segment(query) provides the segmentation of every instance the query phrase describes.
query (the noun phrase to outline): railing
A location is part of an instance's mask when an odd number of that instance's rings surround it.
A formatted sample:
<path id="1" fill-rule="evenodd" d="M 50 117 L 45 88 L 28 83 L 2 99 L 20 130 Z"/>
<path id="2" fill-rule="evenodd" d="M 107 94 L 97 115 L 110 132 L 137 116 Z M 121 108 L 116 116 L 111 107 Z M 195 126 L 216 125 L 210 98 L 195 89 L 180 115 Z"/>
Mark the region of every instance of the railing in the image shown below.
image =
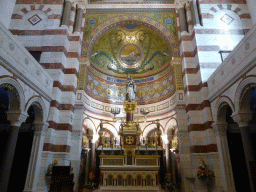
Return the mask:
<path id="1" fill-rule="evenodd" d="M 10 31 L 6 29 L 4 25 L 0 21 L 0 65 L 16 76 L 20 79 L 25 83 L 31 87 L 46 99 L 46 100 L 51 101 L 52 99 L 52 94 L 53 80 L 46 70 L 37 62 L 19 41 Z"/>
<path id="2" fill-rule="evenodd" d="M 256 60 L 256 25 L 254 28 L 250 30 L 237 46 L 235 48 L 226 58 L 223 62 L 209 78 L 207 82 L 208 84 L 209 95 L 208 98 L 210 102 L 212 101 L 222 93 L 222 92 L 235 83 L 236 80 L 240 78 L 253 67 L 254 67 Z"/>

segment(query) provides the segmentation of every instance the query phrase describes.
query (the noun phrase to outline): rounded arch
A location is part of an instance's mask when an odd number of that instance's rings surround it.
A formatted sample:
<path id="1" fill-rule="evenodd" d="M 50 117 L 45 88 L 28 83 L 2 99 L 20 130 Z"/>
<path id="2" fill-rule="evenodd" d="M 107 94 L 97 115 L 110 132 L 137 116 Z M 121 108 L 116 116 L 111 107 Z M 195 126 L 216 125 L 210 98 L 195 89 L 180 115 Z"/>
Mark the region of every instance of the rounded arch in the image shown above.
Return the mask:
<path id="1" fill-rule="evenodd" d="M 108 122 L 103 122 L 103 125 L 104 129 L 102 130 L 107 130 L 111 132 L 113 135 L 113 136 L 118 137 L 118 131 L 114 125 Z M 100 125 L 101 124 L 99 124 L 96 129 L 97 131 L 97 133 L 100 129 L 99 130 Z"/>
<path id="2" fill-rule="evenodd" d="M 87 117 L 85 118 L 84 119 L 82 125 L 88 128 L 94 133 L 96 133 L 96 127 L 93 121 L 88 117 Z"/>
<path id="3" fill-rule="evenodd" d="M 252 94 L 253 89 L 255 89 L 256 87 L 256 77 L 249 77 L 240 82 L 240 83 L 237 88 L 235 95 L 234 102 L 234 104 L 236 111 L 233 112 L 251 112 L 250 109 L 250 105 L 249 100 L 251 99 L 247 97 L 250 95 L 250 91 Z"/>
<path id="4" fill-rule="evenodd" d="M 227 107 L 230 107 L 233 113 L 234 111 L 235 113 L 235 106 L 231 99 L 229 97 L 225 96 L 221 96 L 217 101 L 215 106 L 217 107 L 214 107 L 213 118 L 215 122 L 220 123 L 226 123 L 226 117 Z"/>
<path id="5" fill-rule="evenodd" d="M 22 19 L 25 14 L 31 11 L 37 10 L 40 11 L 44 12 L 47 16 L 48 19 L 57 19 L 59 17 L 60 20 L 60 16 L 55 15 L 52 10 L 50 6 L 39 4 L 41 5 L 37 4 L 32 4 L 28 7 L 29 6 L 25 6 L 21 7 L 20 11 L 18 12 L 21 14 L 15 14 L 14 18 L 15 17 L 19 19 Z"/>
<path id="6" fill-rule="evenodd" d="M 101 23 L 95 27 L 91 29 L 91 30 L 84 40 L 84 47 L 83 51 L 82 56 L 89 57 L 91 50 L 92 47 L 96 41 L 102 34 L 116 26 L 126 24 L 138 24 L 143 25 L 152 29 L 161 35 L 168 43 L 169 48 L 172 50 L 171 45 L 174 40 L 176 36 L 170 29 L 163 24 L 151 18 L 145 16 L 141 14 L 142 15 L 119 15 L 115 17 L 110 18 Z M 176 46 L 178 47 L 175 42 L 173 42 L 175 47 Z M 178 52 L 176 56 L 179 56 Z M 175 56 L 174 53 L 173 51 L 173 56 Z"/>
<path id="7" fill-rule="evenodd" d="M 231 11 L 233 12 L 239 16 L 239 18 L 243 18 L 244 14 L 244 13 L 240 8 L 235 5 L 230 4 L 219 4 L 219 5 L 211 7 L 208 12 L 208 17 L 211 18 L 215 16 L 217 12 L 225 10 Z M 224 6 L 228 8 L 225 8 L 224 9 L 223 5 L 226 5 Z"/>
<path id="8" fill-rule="evenodd" d="M 32 106 L 33 106 L 35 113 L 35 121 L 34 121 L 35 123 L 46 122 L 48 117 L 47 110 L 44 102 L 40 97 L 36 96 L 35 96 L 31 98 L 30 98 L 25 107 L 27 108 L 24 110 L 28 111 L 28 109 Z"/>
<path id="9" fill-rule="evenodd" d="M 147 137 L 150 132 L 156 128 L 156 123 L 151 123 L 147 125 L 142 131 L 142 135 L 143 137 Z M 162 125 L 160 123 L 160 130 L 163 134 L 164 132 L 164 130 Z"/>
<path id="10" fill-rule="evenodd" d="M 0 87 L 5 87 L 8 94 L 9 100 L 9 112 L 12 111 L 16 111 L 25 112 L 25 97 L 23 89 L 19 83 L 15 80 L 12 78 L 1 78 L 0 81 Z"/>
<path id="11" fill-rule="evenodd" d="M 167 121 L 167 122 L 165 126 L 165 134 L 169 135 L 168 134 L 168 130 L 169 132 L 171 128 L 172 129 L 176 127 L 177 125 L 177 119 L 172 117 Z"/>

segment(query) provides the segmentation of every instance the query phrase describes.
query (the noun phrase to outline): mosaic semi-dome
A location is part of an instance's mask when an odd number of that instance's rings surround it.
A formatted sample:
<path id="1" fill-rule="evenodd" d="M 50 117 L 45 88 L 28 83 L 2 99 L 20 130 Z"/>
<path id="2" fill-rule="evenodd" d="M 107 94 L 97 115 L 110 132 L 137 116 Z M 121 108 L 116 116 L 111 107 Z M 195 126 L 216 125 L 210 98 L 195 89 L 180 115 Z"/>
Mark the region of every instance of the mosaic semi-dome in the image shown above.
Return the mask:
<path id="1" fill-rule="evenodd" d="M 111 29 L 103 34 L 94 44 L 89 55 L 90 62 L 96 69 L 100 71 L 110 75 L 131 74 L 151 74 L 161 69 L 166 65 L 170 63 L 172 56 L 172 51 L 163 38 L 159 34 L 145 26 L 133 24 L 128 24 L 126 25 L 120 25 Z"/>

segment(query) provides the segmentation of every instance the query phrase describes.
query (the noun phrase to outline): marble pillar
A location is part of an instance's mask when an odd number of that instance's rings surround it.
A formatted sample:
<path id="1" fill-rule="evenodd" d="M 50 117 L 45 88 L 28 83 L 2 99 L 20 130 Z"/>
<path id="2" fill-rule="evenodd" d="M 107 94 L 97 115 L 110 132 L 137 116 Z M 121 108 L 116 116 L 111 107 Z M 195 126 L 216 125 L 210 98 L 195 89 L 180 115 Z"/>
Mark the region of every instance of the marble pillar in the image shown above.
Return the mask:
<path id="1" fill-rule="evenodd" d="M 72 3 L 68 0 L 66 0 L 64 6 L 62 21 L 62 25 L 70 26 L 69 25 L 70 21 L 70 17 L 71 13 Z"/>
<path id="2" fill-rule="evenodd" d="M 46 132 L 48 127 L 48 124 L 44 123 L 39 123 L 34 125 L 35 129 L 33 140 L 32 148 L 31 153 L 28 169 L 27 175 L 24 192 L 36 192 L 37 184 L 39 176 L 41 161 L 41 155 L 43 147 L 45 135 Z"/>
<path id="3" fill-rule="evenodd" d="M 233 117 L 234 121 L 238 123 L 241 133 L 242 140 L 243 144 L 244 153 L 245 153 L 246 162 L 248 173 L 251 191 L 254 192 L 255 186 L 255 185 L 253 182 L 253 178 L 250 166 L 250 162 L 254 160 L 254 155 L 252 143 L 250 134 L 249 123 L 252 117 L 252 114 L 250 113 L 245 113 L 240 112 L 232 114 L 232 119 Z"/>
<path id="4" fill-rule="evenodd" d="M 219 157 L 222 175 L 223 186 L 224 190 L 228 192 L 232 192 L 235 191 L 235 187 L 232 169 L 229 150 L 228 145 L 226 129 L 227 131 L 227 124 L 213 124 L 212 126 L 215 132 L 216 136 L 217 145 L 219 154 Z"/>
<path id="5" fill-rule="evenodd" d="M 166 151 L 165 149 L 166 163 L 166 172 L 169 173 L 170 173 L 171 169 L 170 168 L 170 146 L 169 142 L 165 144 L 165 147 Z"/>
<path id="6" fill-rule="evenodd" d="M 18 112 L 8 112 L 7 114 L 7 118 L 10 122 L 10 129 L 6 145 L 4 155 L 3 161 L 1 165 L 0 176 L 0 191 L 2 192 L 6 192 L 8 187 L 8 184 L 10 176 L 12 164 L 16 146 L 19 130 L 19 128 L 24 121 L 25 123 L 25 121 L 28 116 L 28 115 Z"/>
<path id="7" fill-rule="evenodd" d="M 83 14 L 84 10 L 82 8 L 78 8 L 77 11 L 75 23 L 74 32 L 81 32 L 82 22 L 83 18 Z"/>
<path id="8" fill-rule="evenodd" d="M 178 9 L 179 16 L 179 20 L 180 28 L 181 32 L 186 31 L 188 31 L 187 20 L 185 12 L 185 10 L 183 7 Z"/>

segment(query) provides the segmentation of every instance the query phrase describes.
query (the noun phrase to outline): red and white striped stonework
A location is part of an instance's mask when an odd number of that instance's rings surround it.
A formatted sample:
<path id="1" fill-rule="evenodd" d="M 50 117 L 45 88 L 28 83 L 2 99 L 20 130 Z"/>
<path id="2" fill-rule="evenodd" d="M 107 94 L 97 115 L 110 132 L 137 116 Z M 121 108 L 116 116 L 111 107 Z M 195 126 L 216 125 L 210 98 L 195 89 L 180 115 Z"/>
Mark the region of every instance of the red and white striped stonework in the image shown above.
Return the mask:
<path id="1" fill-rule="evenodd" d="M 178 26 L 178 32 L 180 43 L 180 51 L 182 59 L 183 79 L 185 90 L 186 111 L 190 154 L 192 166 L 192 169 L 196 169 L 200 162 L 200 158 L 207 158 L 212 161 L 211 165 L 215 170 L 219 169 L 217 164 L 218 160 L 217 152 L 218 152 L 216 141 L 212 127 L 212 117 L 210 105 L 208 98 L 208 90 L 207 79 L 221 63 L 220 55 L 218 53 L 224 46 L 220 45 L 225 38 L 230 40 L 227 47 L 231 41 L 235 47 L 250 28 L 250 18 L 245 1 L 221 1 L 199 0 L 198 3 L 198 8 L 195 2 L 193 7 L 191 7 L 193 4 L 189 2 L 184 2 L 186 5 L 186 15 L 188 31 L 181 31 L 180 23 Z M 231 21 L 230 26 L 226 24 L 228 29 L 223 29 L 216 24 L 221 17 L 227 23 Z M 239 17 L 241 24 L 237 27 L 231 24 Z M 177 8 L 177 23 L 179 23 L 179 16 L 178 7 L 185 7 L 180 4 Z M 233 20 L 228 16 L 232 17 L 230 12 L 238 16 Z M 201 23 L 200 20 L 199 13 L 202 17 Z M 219 12 L 223 12 L 222 15 L 217 13 Z M 190 11 L 194 9 L 194 13 Z"/>
<path id="2" fill-rule="evenodd" d="M 73 128 L 74 110 L 74 106 L 76 94 L 79 66 L 79 59 L 81 52 L 83 33 L 84 32 L 73 32 L 76 8 L 82 6 L 72 2 L 73 5 L 70 16 L 70 26 L 62 26 L 61 22 L 63 10 L 64 0 L 17 0 L 9 29 L 13 34 L 18 36 L 18 38 L 29 51 L 41 51 L 42 53 L 39 63 L 47 70 L 54 80 L 52 95 L 53 94 L 54 100 L 52 100 L 48 119 L 49 125 L 43 149 L 44 152 L 48 152 L 48 159 L 46 163 L 47 164 L 51 163 L 52 158 L 59 158 L 53 154 L 63 154 L 59 157 L 62 164 L 67 164 L 70 158 L 71 146 L 71 140 Z M 39 22 L 33 25 L 28 19 L 34 16 L 41 18 L 33 21 Z M 82 25 L 82 31 L 85 18 L 85 14 L 83 14 Z"/>

